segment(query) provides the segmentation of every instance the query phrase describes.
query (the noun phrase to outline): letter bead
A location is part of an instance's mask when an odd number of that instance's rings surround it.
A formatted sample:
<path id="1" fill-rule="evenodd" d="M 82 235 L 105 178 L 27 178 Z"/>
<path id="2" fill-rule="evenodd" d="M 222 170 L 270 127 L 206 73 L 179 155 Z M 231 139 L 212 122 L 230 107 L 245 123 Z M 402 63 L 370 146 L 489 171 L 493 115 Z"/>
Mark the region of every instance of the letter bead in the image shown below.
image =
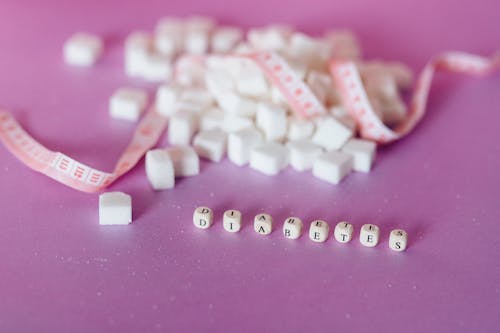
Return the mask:
<path id="1" fill-rule="evenodd" d="M 224 212 L 223 219 L 223 226 L 226 231 L 231 232 L 236 232 L 240 231 L 242 223 L 242 216 L 240 211 L 236 210 L 228 210 Z"/>
<path id="2" fill-rule="evenodd" d="M 334 236 L 337 241 L 341 243 L 346 243 L 350 241 L 351 241 L 353 234 L 354 229 L 353 225 L 347 222 L 339 222 L 336 226 L 334 230 Z"/>
<path id="3" fill-rule="evenodd" d="M 268 214 L 259 214 L 255 216 L 254 221 L 254 228 L 255 232 L 266 235 L 271 233 L 272 231 L 272 227 L 273 221 L 272 217 Z"/>
<path id="4" fill-rule="evenodd" d="M 193 215 L 193 222 L 195 226 L 202 229 L 206 229 L 210 227 L 212 225 L 213 221 L 213 213 L 211 209 L 207 207 L 202 206 L 197 208 L 196 208 Z"/>
<path id="5" fill-rule="evenodd" d="M 327 240 L 329 232 L 329 224 L 322 220 L 316 220 L 312 222 L 311 223 L 309 231 L 309 237 L 312 241 L 317 242 L 324 242 Z"/>
<path id="6" fill-rule="evenodd" d="M 407 246 L 408 235 L 407 234 L 404 230 L 400 229 L 396 229 L 391 231 L 389 239 L 389 246 L 392 250 L 400 252 L 405 250 Z"/>
<path id="7" fill-rule="evenodd" d="M 303 229 L 303 224 L 300 218 L 296 217 L 289 217 L 284 221 L 283 228 L 283 234 L 286 238 L 293 239 L 297 239 L 301 236 Z"/>
<path id="8" fill-rule="evenodd" d="M 379 241 L 379 239 L 380 231 L 378 226 L 371 224 L 366 224 L 361 227 L 360 236 L 360 243 L 365 246 L 369 247 L 373 247 L 377 245 Z"/>

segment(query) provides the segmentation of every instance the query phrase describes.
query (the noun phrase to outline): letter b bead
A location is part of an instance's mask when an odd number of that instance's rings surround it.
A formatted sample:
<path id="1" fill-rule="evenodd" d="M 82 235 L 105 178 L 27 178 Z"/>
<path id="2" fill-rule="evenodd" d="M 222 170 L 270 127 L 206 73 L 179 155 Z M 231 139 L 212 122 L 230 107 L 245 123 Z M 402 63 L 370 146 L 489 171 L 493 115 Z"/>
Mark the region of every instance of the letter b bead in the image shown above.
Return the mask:
<path id="1" fill-rule="evenodd" d="M 285 220 L 285 221 L 283 225 L 283 234 L 286 238 L 293 239 L 297 239 L 301 236 L 303 228 L 303 224 L 300 218 L 296 217 L 290 217 Z"/>
<path id="2" fill-rule="evenodd" d="M 195 209 L 193 216 L 193 222 L 195 226 L 202 229 L 206 229 L 210 227 L 212 225 L 213 219 L 213 213 L 211 209 L 207 207 L 202 206 Z"/>

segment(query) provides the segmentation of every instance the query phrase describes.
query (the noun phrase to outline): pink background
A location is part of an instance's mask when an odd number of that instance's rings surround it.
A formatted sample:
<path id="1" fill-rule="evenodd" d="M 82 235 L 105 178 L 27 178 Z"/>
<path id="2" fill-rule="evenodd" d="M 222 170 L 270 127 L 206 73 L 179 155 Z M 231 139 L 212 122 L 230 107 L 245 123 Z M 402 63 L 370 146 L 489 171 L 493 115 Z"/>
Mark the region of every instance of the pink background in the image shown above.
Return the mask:
<path id="1" fill-rule="evenodd" d="M 498 101 L 499 74 L 480 79 L 454 75 L 438 75 L 431 91 L 427 117 L 409 137 L 381 150 L 372 174 L 353 174 L 336 187 L 304 174 L 288 169 L 278 177 L 270 178 L 225 161 L 219 164 L 203 163 L 201 176 L 179 180 L 175 190 L 153 193 L 146 182 L 142 163 L 111 188 L 133 195 L 134 224 L 124 227 L 99 227 L 97 196 L 77 192 L 27 169 L 4 149 L 0 147 L 0 332 L 81 332 L 196 331 L 233 332 L 277 331 L 300 332 L 349 331 L 422 332 L 496 332 L 500 323 L 500 165 L 499 142 L 500 105 Z M 153 92 L 153 86 L 123 76 L 122 40 L 133 29 L 151 29 L 160 16 L 199 13 L 217 16 L 222 22 L 248 26 L 277 22 L 291 23 L 308 32 L 317 33 L 328 27 L 349 27 L 359 34 L 367 58 L 402 60 L 418 71 L 433 54 L 452 49 L 488 55 L 498 49 L 500 1 L 332 1 L 278 1 L 274 0 L 228 1 L 45 1 L 0 0 L 0 105 L 11 110 L 31 134 L 48 146 L 101 169 L 110 170 L 133 131 L 133 125 L 108 118 L 107 99 L 121 85 L 142 86 Z M 357 239 L 343 246 L 330 239 L 326 244 L 315 244 L 303 236 L 299 241 L 284 240 L 278 228 L 288 215 L 300 215 L 308 224 L 314 218 L 325 218 L 331 225 L 346 218 L 358 228 L 369 221 L 382 228 L 382 243 L 374 249 L 361 247 Z M 66 67 L 61 58 L 62 42 L 75 31 L 95 32 L 106 37 L 106 51 L 101 62 L 92 69 Z M 210 230 L 196 230 L 190 222 L 194 206 L 205 204 L 215 209 L 217 222 Z M 229 234 L 222 229 L 220 218 L 224 209 L 241 209 L 246 223 L 240 234 Z M 266 238 L 251 231 L 251 217 L 262 210 L 274 216 L 278 229 Z M 394 226 L 408 230 L 411 244 L 406 253 L 394 253 L 387 248 L 387 235 Z"/>

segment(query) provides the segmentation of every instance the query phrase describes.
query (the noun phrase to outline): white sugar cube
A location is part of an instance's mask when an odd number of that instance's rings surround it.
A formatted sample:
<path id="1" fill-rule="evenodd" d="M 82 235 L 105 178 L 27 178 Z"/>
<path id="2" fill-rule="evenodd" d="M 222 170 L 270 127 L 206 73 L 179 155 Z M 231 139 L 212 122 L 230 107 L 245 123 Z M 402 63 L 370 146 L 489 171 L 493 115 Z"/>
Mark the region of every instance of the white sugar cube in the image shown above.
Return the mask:
<path id="1" fill-rule="evenodd" d="M 353 135 L 353 130 L 348 127 L 339 121 L 331 117 L 324 117 L 321 121 L 317 123 L 317 128 L 312 138 L 313 142 L 321 146 L 327 150 L 331 150 L 340 149 Z"/>
<path id="2" fill-rule="evenodd" d="M 287 44 L 290 32 L 287 27 L 279 26 L 272 26 L 264 28 L 254 28 L 249 30 L 247 34 L 247 38 L 251 45 L 256 49 L 261 50 L 274 51 L 278 51 L 283 50 L 287 48 Z"/>
<path id="3" fill-rule="evenodd" d="M 132 223 L 132 203 L 131 196 L 121 192 L 109 192 L 99 195 L 99 225 L 124 225 Z"/>
<path id="4" fill-rule="evenodd" d="M 261 144 L 263 140 L 262 135 L 259 131 L 252 127 L 240 130 L 229 134 L 228 140 L 228 144 L 227 151 L 229 160 L 239 166 L 243 166 L 249 162 L 251 150 L 255 147 Z"/>
<path id="5" fill-rule="evenodd" d="M 147 152 L 145 159 L 145 168 L 147 177 L 153 189 L 157 190 L 170 189 L 174 187 L 175 183 L 175 173 L 173 163 L 168 152 L 163 149 L 155 149 Z"/>
<path id="6" fill-rule="evenodd" d="M 355 171 L 368 172 L 371 170 L 372 164 L 374 160 L 376 151 L 376 144 L 371 141 L 359 139 L 350 139 L 342 148 L 342 152 L 349 154 L 353 157 L 353 168 Z"/>
<path id="7" fill-rule="evenodd" d="M 141 73 L 141 77 L 147 81 L 156 82 L 163 82 L 169 79 L 172 73 L 172 67 L 169 58 L 159 54 L 154 53 L 150 53 L 144 60 L 144 67 Z"/>
<path id="8" fill-rule="evenodd" d="M 175 79 L 177 83 L 185 87 L 202 86 L 204 85 L 205 77 L 205 68 L 203 63 L 199 57 L 193 56 L 188 54 L 183 56 L 178 57 L 175 64 Z"/>
<path id="9" fill-rule="evenodd" d="M 211 94 L 206 89 L 202 88 L 187 88 L 182 91 L 180 95 L 180 101 L 193 104 L 199 106 L 200 109 L 205 110 L 213 106 L 214 100 Z"/>
<path id="10" fill-rule="evenodd" d="M 314 132 L 315 126 L 313 121 L 308 120 L 295 117 L 289 117 L 288 122 L 288 128 L 287 137 L 289 141 L 308 139 L 311 137 Z"/>
<path id="11" fill-rule="evenodd" d="M 252 119 L 253 118 L 248 117 L 229 114 L 225 114 L 223 120 L 222 128 L 225 132 L 229 133 L 233 133 L 241 130 L 250 128 L 254 128 L 254 123 Z"/>
<path id="12" fill-rule="evenodd" d="M 150 35 L 145 32 L 138 31 L 132 33 L 126 38 L 125 45 L 125 71 L 128 76 L 135 77 L 140 77 L 145 70 L 146 66 L 146 62 L 150 52 L 152 51 L 152 39 Z"/>
<path id="13" fill-rule="evenodd" d="M 242 224 L 242 216 L 240 211 L 236 210 L 228 210 L 224 212 L 223 219 L 223 226 L 226 231 L 231 232 L 236 232 L 240 231 Z"/>
<path id="14" fill-rule="evenodd" d="M 286 135 L 287 129 L 287 121 L 286 110 L 277 106 L 267 103 L 259 103 L 257 108 L 257 112 L 256 123 L 258 128 L 262 130 L 267 141 L 278 141 L 284 139 Z"/>
<path id="15" fill-rule="evenodd" d="M 361 227 L 360 234 L 360 243 L 365 246 L 369 247 L 373 247 L 377 245 L 379 241 L 380 231 L 379 227 L 375 225 L 371 224 L 366 224 Z"/>
<path id="16" fill-rule="evenodd" d="M 176 177 L 193 176 L 199 174 L 199 158 L 196 152 L 192 147 L 186 146 L 179 146 L 166 149 L 170 156 L 172 160 Z"/>
<path id="17" fill-rule="evenodd" d="M 210 208 L 202 206 L 203 207 L 197 207 L 194 212 L 193 215 L 193 222 L 195 226 L 201 229 L 206 229 L 210 227 L 213 223 L 213 212 Z"/>
<path id="18" fill-rule="evenodd" d="M 241 29 L 234 27 L 219 27 L 213 32 L 211 43 L 212 51 L 218 53 L 225 53 L 230 51 L 237 43 L 242 37 L 243 33 Z"/>
<path id="19" fill-rule="evenodd" d="M 334 230 L 334 236 L 337 241 L 341 243 L 345 243 L 349 242 L 352 238 L 353 236 L 354 228 L 352 224 L 347 222 L 339 222 L 336 226 Z"/>
<path id="20" fill-rule="evenodd" d="M 207 159 L 214 162 L 220 162 L 224 156 L 226 151 L 226 134 L 222 130 L 214 129 L 215 130 L 200 131 L 195 137 L 193 141 L 193 145 L 199 156 Z"/>
<path id="21" fill-rule="evenodd" d="M 211 108 L 204 112 L 200 116 L 199 127 L 200 131 L 203 131 L 217 129 L 223 129 L 224 122 L 224 118 L 225 114 L 220 109 L 216 108 Z"/>
<path id="22" fill-rule="evenodd" d="M 389 247 L 393 250 L 398 252 L 403 251 L 406 249 L 408 240 L 408 236 L 406 232 L 404 230 L 400 229 L 396 229 L 391 231 L 389 238 Z"/>
<path id="23" fill-rule="evenodd" d="M 312 222 L 311 222 L 309 230 L 309 237 L 312 241 L 317 242 L 324 242 L 328 239 L 329 233 L 329 227 L 328 223 L 322 220 L 316 220 Z"/>
<path id="24" fill-rule="evenodd" d="M 332 47 L 332 52 L 331 57 L 337 58 L 358 59 L 361 55 L 361 49 L 357 40 L 354 34 L 349 31 L 345 30 L 335 30 L 329 31 L 325 34 L 325 39 L 329 41 Z"/>
<path id="25" fill-rule="evenodd" d="M 187 31 L 185 38 L 184 44 L 184 48 L 187 53 L 192 54 L 199 55 L 204 54 L 208 51 L 209 43 L 209 34 L 207 31 L 195 29 L 193 30 Z"/>
<path id="26" fill-rule="evenodd" d="M 197 117 L 194 113 L 187 111 L 180 111 L 171 116 L 169 126 L 167 131 L 168 133 L 168 140 L 171 145 L 189 145 L 192 137 L 196 131 L 198 127 L 198 121 Z"/>
<path id="27" fill-rule="evenodd" d="M 120 88 L 111 96 L 109 104 L 109 109 L 111 117 L 131 121 L 137 121 L 144 110 L 146 106 L 147 102 L 147 93 L 144 91 L 139 89 L 125 88 Z"/>
<path id="28" fill-rule="evenodd" d="M 271 233 L 272 231 L 273 225 L 273 221 L 272 217 L 268 214 L 259 214 L 255 216 L 254 221 L 254 231 L 258 233 L 266 235 Z"/>
<path id="29" fill-rule="evenodd" d="M 85 66 L 83 67 L 92 66 L 97 60 L 102 52 L 103 46 L 103 42 L 101 38 L 97 36 L 85 33 L 76 33 L 69 38 L 64 44 L 63 51 L 64 58 L 67 64 L 78 66 Z"/>
<path id="30" fill-rule="evenodd" d="M 233 92 L 229 91 L 215 97 L 221 109 L 225 111 L 226 113 L 234 115 L 251 117 L 255 115 L 257 108 L 257 104 L 253 99 L 243 97 Z"/>
<path id="31" fill-rule="evenodd" d="M 154 44 L 157 51 L 164 55 L 173 56 L 177 54 L 182 48 L 182 40 L 184 36 L 184 27 L 183 23 L 180 19 L 171 17 L 164 17 L 156 24 Z"/>
<path id="32" fill-rule="evenodd" d="M 326 104 L 329 100 L 333 99 L 330 96 L 330 92 L 333 91 L 333 83 L 330 76 L 326 74 L 316 71 L 310 71 L 307 75 L 306 82 L 314 94 L 322 104 Z"/>
<path id="33" fill-rule="evenodd" d="M 290 38 L 288 53 L 297 59 L 301 59 L 308 63 L 315 59 L 317 59 L 318 55 L 318 42 L 313 38 L 302 33 L 297 32 L 292 34 Z"/>
<path id="34" fill-rule="evenodd" d="M 318 178 L 333 184 L 338 184 L 345 176 L 351 172 L 352 168 L 353 161 L 351 156 L 347 154 L 340 152 L 335 151 L 331 151 L 323 154 L 318 157 L 315 161 L 313 165 L 313 175 Z"/>
<path id="35" fill-rule="evenodd" d="M 313 143 L 309 140 L 299 140 L 295 141 L 290 141 L 287 143 L 287 147 L 289 150 L 289 156 L 290 164 L 295 170 L 299 171 L 303 171 L 308 170 L 312 168 L 315 160 L 321 155 L 323 151 L 321 147 Z"/>
<path id="36" fill-rule="evenodd" d="M 209 91 L 216 100 L 220 104 L 225 102 L 224 97 L 228 94 L 234 93 L 235 86 L 235 82 L 230 74 L 226 72 L 227 67 L 222 69 L 211 69 L 207 70 L 204 76 L 206 86 Z"/>
<path id="37" fill-rule="evenodd" d="M 180 93 L 180 89 L 174 85 L 170 85 L 164 84 L 159 86 L 157 90 L 156 95 L 155 105 L 157 112 L 165 116 L 170 116 L 174 114 L 177 110 L 176 106 L 179 99 Z"/>
<path id="38" fill-rule="evenodd" d="M 301 219 L 297 217 L 288 217 L 285 221 L 283 225 L 283 233 L 284 237 L 291 239 L 297 239 L 302 235 L 303 229 L 303 224 Z"/>
<path id="39" fill-rule="evenodd" d="M 237 90 L 241 95 L 254 98 L 261 99 L 266 99 L 269 95 L 269 87 L 263 72 L 255 63 L 251 62 L 241 62 L 238 71 L 236 78 L 236 86 Z"/>
<path id="40" fill-rule="evenodd" d="M 276 175 L 287 166 L 288 162 L 288 152 L 287 148 L 282 145 L 278 143 L 272 142 L 267 142 L 255 147 L 251 150 L 250 159 L 250 167 L 258 171 L 267 175 Z"/>

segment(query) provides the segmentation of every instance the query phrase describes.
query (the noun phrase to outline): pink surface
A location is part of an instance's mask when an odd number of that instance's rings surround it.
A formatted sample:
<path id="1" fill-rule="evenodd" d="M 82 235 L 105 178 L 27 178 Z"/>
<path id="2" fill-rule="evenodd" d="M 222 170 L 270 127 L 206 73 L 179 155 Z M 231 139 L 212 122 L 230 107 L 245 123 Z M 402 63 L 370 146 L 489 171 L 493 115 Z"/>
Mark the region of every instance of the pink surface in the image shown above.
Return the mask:
<path id="1" fill-rule="evenodd" d="M 430 94 L 428 115 L 408 138 L 381 150 L 372 174 L 353 174 L 337 187 L 326 184 L 307 174 L 286 170 L 281 176 L 270 178 L 225 161 L 220 164 L 203 163 L 201 176 L 180 180 L 174 191 L 155 193 L 147 185 L 142 164 L 111 188 L 132 194 L 135 222 L 128 227 L 99 227 L 96 195 L 77 192 L 27 169 L 4 149 L 0 147 L 0 331 L 82 332 L 193 331 L 279 331 L 300 332 L 349 331 L 424 332 L 496 332 L 500 323 L 500 206 L 499 101 L 499 74 L 483 79 L 439 75 Z M 392 1 L 294 1 L 258 0 L 250 2 L 224 1 L 141 2 L 107 1 L 25 1 L 3 0 L 0 5 L 0 104 L 13 112 L 27 130 L 51 149 L 62 151 L 95 167 L 110 171 L 133 130 L 133 125 L 108 118 L 107 101 L 113 90 L 122 85 L 145 86 L 152 92 L 153 86 L 124 77 L 121 44 L 125 35 L 134 28 L 150 29 L 160 16 L 195 13 L 215 15 L 225 22 L 247 26 L 278 21 L 292 23 L 313 34 L 329 27 L 349 27 L 359 34 L 368 58 L 402 60 L 417 70 L 437 52 L 453 49 L 488 55 L 498 49 L 499 1 Z M 298 242 L 284 239 L 278 229 L 266 238 L 253 232 L 250 222 L 253 215 L 262 210 L 273 215 L 279 227 L 287 215 L 298 215 L 308 222 L 315 218 L 325 218 L 332 225 L 341 219 L 351 220 L 357 230 L 368 221 L 382 228 L 382 243 L 374 249 L 362 248 L 357 239 L 346 246 L 335 243 L 315 244 L 303 236 Z M 61 60 L 62 42 L 78 29 L 105 35 L 107 48 L 103 60 L 93 69 L 68 68 Z M 209 230 L 196 230 L 190 222 L 194 206 L 202 204 L 215 208 L 217 223 Z M 227 207 L 243 211 L 246 225 L 239 234 L 223 232 L 219 218 Z M 403 254 L 391 252 L 387 247 L 387 235 L 393 226 L 408 229 L 411 247 Z"/>

